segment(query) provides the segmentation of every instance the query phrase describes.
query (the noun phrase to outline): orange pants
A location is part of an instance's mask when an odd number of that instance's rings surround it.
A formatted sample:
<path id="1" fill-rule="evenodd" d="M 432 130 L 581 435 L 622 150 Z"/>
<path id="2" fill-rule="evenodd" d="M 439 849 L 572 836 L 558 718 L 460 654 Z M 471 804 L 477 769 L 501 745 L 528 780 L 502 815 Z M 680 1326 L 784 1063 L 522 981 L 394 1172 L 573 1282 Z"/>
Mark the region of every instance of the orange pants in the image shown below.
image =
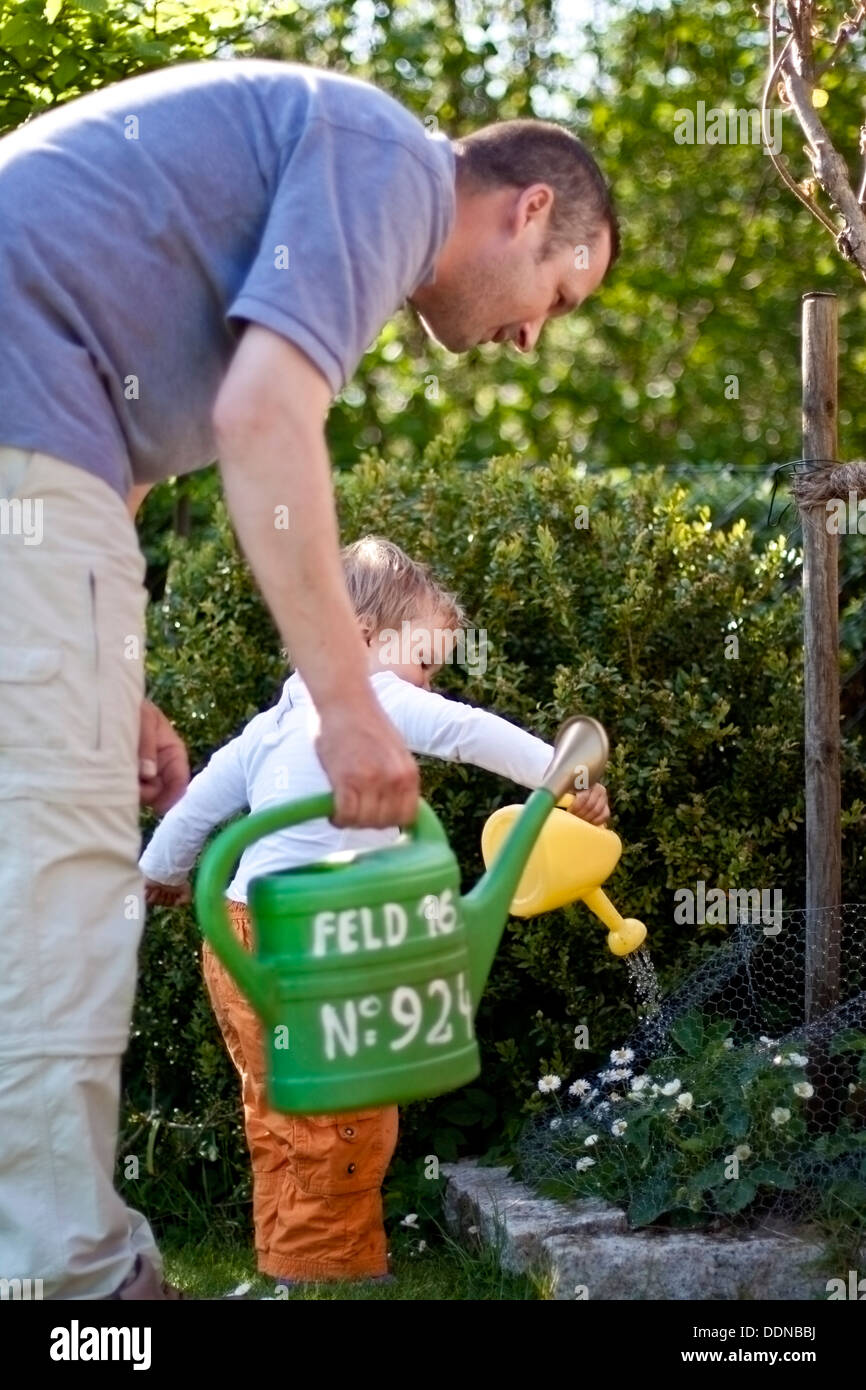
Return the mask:
<path id="1" fill-rule="evenodd" d="M 261 1025 L 251 1005 L 205 943 L 203 950 L 204 978 L 226 1046 L 241 1077 L 246 1137 L 252 1161 L 255 1240 L 259 1271 L 275 1277 L 310 1280 L 358 1279 L 387 1273 L 387 1249 L 380 1189 L 397 1141 L 398 1108 L 372 1109 L 338 1115 L 292 1116 L 271 1109 L 265 1091 L 265 1064 Z M 232 926 L 247 949 L 251 947 L 251 924 L 246 905 L 230 900 L 226 902 Z"/>

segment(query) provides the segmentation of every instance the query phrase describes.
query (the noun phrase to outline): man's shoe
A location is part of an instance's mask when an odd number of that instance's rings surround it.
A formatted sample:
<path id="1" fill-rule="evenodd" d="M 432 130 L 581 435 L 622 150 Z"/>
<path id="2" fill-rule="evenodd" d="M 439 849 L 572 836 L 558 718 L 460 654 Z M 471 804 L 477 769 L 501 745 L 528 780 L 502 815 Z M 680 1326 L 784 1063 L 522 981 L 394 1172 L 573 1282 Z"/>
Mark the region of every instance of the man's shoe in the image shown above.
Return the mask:
<path id="1" fill-rule="evenodd" d="M 181 1291 L 161 1280 L 152 1264 L 138 1255 L 132 1274 L 114 1291 L 102 1301 L 118 1300 L 123 1301 L 170 1301 L 181 1300 L 186 1297 Z"/>

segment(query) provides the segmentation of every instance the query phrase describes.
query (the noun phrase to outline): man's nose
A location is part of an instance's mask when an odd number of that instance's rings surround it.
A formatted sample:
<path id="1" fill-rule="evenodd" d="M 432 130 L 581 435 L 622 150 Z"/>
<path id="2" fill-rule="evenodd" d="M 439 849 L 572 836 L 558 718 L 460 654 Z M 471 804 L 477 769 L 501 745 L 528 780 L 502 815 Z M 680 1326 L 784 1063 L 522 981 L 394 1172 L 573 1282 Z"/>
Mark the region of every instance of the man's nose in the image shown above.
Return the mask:
<path id="1" fill-rule="evenodd" d="M 528 321 L 520 325 L 514 339 L 517 350 L 524 353 L 532 350 L 537 342 L 544 324 L 544 318 L 540 318 L 534 321 Z"/>

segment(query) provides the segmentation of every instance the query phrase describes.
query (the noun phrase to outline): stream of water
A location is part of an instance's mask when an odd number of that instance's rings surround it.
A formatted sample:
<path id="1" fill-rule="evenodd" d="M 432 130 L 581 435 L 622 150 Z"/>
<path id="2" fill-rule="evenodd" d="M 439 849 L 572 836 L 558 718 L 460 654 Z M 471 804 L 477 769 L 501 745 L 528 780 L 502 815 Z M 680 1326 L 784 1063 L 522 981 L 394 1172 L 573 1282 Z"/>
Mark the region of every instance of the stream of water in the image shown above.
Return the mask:
<path id="1" fill-rule="evenodd" d="M 661 992 L 658 978 L 647 947 L 642 945 L 638 950 L 625 957 L 625 963 L 631 983 L 637 996 L 638 1014 L 648 1020 L 658 1014 L 661 1004 Z"/>

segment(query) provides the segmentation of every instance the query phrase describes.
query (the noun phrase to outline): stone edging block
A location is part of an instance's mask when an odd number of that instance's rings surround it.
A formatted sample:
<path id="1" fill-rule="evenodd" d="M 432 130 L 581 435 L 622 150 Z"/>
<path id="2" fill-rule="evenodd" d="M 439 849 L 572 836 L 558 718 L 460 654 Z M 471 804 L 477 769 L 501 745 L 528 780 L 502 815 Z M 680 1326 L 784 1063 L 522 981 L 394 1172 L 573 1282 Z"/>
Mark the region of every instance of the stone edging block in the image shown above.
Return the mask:
<path id="1" fill-rule="evenodd" d="M 445 1219 L 452 1234 L 498 1248 L 503 1269 L 512 1273 L 533 1273 L 549 1280 L 553 1299 L 628 1300 L 799 1301 L 827 1299 L 827 1269 L 815 1267 L 825 1252 L 815 1233 L 781 1229 L 739 1235 L 697 1231 L 630 1231 L 621 1209 L 600 1201 L 560 1202 L 540 1196 L 510 1177 L 507 1167 L 481 1167 L 474 1159 L 441 1166 L 446 1179 Z"/>

